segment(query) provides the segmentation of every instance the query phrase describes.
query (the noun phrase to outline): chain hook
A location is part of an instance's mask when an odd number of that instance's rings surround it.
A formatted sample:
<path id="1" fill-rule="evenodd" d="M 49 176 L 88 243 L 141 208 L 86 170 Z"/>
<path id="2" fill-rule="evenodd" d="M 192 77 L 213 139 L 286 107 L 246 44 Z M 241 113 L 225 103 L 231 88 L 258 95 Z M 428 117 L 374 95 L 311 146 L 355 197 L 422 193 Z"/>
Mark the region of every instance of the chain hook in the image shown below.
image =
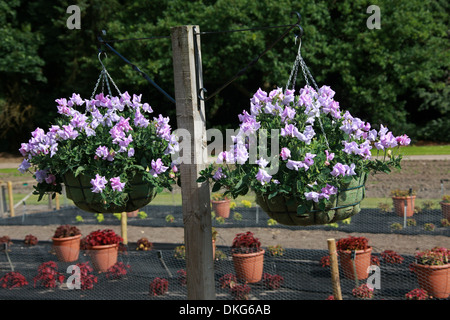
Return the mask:
<path id="1" fill-rule="evenodd" d="M 106 68 L 103 63 L 101 59 L 101 54 L 104 53 L 105 55 L 105 57 L 107 57 L 107 53 L 103 51 L 100 51 L 98 54 L 98 59 L 103 68 L 103 70 L 106 70 Z"/>

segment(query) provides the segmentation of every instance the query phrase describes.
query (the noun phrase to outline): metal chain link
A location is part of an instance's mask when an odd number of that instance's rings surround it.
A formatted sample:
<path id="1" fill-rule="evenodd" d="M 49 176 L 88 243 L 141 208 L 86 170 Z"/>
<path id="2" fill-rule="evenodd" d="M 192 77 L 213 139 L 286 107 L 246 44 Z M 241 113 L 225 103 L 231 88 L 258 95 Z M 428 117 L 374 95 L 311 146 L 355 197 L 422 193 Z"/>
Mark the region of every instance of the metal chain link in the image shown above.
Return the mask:
<path id="1" fill-rule="evenodd" d="M 102 82 L 102 93 L 104 93 L 104 85 L 106 81 L 106 83 L 109 95 L 112 96 L 112 94 L 110 86 L 109 81 L 111 81 L 118 93 L 121 95 L 121 91 L 120 91 L 112 78 L 101 61 L 100 59 L 100 55 L 101 53 L 100 52 L 98 57 L 100 62 L 102 66 L 103 67 L 98 79 L 91 96 L 91 100 L 93 99 L 96 92 L 100 83 L 101 80 Z"/>
<path id="2" fill-rule="evenodd" d="M 311 80 L 317 92 L 319 92 L 319 89 L 310 71 L 301 55 L 301 37 L 300 39 L 300 43 L 298 48 L 298 52 L 291 71 L 289 79 L 286 86 L 286 90 L 288 89 L 291 81 L 292 81 L 292 89 L 294 89 L 298 71 L 298 67 L 300 64 L 302 71 L 307 86 L 311 86 L 310 85 L 308 78 Z M 319 124 L 327 146 L 327 149 L 330 149 L 327 137 L 320 117 L 318 117 Z"/>

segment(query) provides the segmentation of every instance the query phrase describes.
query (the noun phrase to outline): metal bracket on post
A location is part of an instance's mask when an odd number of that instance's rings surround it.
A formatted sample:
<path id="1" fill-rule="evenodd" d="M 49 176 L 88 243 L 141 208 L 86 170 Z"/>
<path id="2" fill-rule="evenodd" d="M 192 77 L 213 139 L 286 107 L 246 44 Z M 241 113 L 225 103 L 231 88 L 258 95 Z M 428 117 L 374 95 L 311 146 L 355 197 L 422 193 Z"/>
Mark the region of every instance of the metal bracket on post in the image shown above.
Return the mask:
<path id="1" fill-rule="evenodd" d="M 356 265 L 355 260 L 356 262 L 356 252 L 354 249 L 351 254 L 351 259 L 353 266 L 353 270 L 355 279 L 356 287 L 360 286 L 359 285 L 359 282 L 357 274 Z"/>

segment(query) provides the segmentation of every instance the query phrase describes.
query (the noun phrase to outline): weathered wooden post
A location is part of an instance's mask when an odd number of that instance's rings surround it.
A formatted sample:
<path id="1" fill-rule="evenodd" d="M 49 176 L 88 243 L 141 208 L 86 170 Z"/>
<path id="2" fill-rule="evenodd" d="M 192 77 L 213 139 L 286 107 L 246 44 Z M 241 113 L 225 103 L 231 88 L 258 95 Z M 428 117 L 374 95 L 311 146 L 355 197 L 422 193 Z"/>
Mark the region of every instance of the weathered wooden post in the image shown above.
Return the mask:
<path id="1" fill-rule="evenodd" d="M 339 271 L 338 262 L 335 239 L 328 239 L 327 241 L 329 253 L 330 261 L 330 266 L 332 283 L 333 293 L 335 300 L 342 300 L 342 296 L 339 277 Z"/>
<path id="2" fill-rule="evenodd" d="M 12 182 L 10 181 L 7 182 L 8 194 L 9 201 L 10 213 L 10 217 L 14 217 L 15 215 L 14 203 L 13 194 L 13 189 Z"/>
<path id="3" fill-rule="evenodd" d="M 207 182 L 201 183 L 196 182 L 200 170 L 206 167 L 205 161 L 207 149 L 205 115 L 204 102 L 197 96 L 202 85 L 199 26 L 179 26 L 171 29 L 176 109 L 177 123 L 178 129 L 183 129 L 190 133 L 190 153 L 186 162 L 186 155 L 182 154 L 184 161 L 180 165 L 180 176 L 182 191 L 182 203 L 186 252 L 187 298 L 191 300 L 215 300 L 214 267 L 212 253 L 212 242 L 210 198 L 209 186 Z"/>

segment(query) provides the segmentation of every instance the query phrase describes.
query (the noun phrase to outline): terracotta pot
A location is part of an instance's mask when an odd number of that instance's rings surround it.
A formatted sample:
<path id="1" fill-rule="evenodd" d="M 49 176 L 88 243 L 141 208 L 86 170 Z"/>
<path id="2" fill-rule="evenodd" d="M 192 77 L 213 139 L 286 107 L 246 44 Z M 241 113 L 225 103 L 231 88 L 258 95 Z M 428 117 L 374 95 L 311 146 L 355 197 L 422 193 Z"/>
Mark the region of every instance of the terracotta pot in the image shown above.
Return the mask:
<path id="1" fill-rule="evenodd" d="M 112 266 L 117 263 L 118 251 L 118 244 L 113 244 L 109 245 L 93 246 L 89 247 L 89 255 L 93 264 L 94 269 L 100 272 L 105 272 Z"/>
<path id="2" fill-rule="evenodd" d="M 254 283 L 258 282 L 262 279 L 263 269 L 264 256 L 265 250 L 260 251 L 255 253 L 242 254 L 238 253 L 232 253 L 233 263 L 237 278 L 243 282 L 250 283 Z"/>
<path id="3" fill-rule="evenodd" d="M 395 213 L 399 216 L 402 217 L 404 216 L 405 206 L 405 199 L 406 201 L 406 216 L 409 217 L 413 216 L 414 212 L 415 204 L 415 200 L 416 196 L 408 196 L 406 197 L 392 197 L 394 206 Z"/>
<path id="4" fill-rule="evenodd" d="M 127 217 L 137 217 L 139 210 L 140 209 L 132 211 L 131 212 L 127 212 Z"/>
<path id="5" fill-rule="evenodd" d="M 215 261 L 215 257 L 216 245 L 216 241 L 214 240 L 212 240 L 213 257 L 214 262 Z"/>
<path id="6" fill-rule="evenodd" d="M 450 295 L 450 264 L 440 266 L 436 265 L 422 265 L 413 263 L 413 269 L 417 277 L 418 281 L 420 287 L 426 291 L 430 295 L 437 298 L 444 299 L 448 298 Z"/>
<path id="7" fill-rule="evenodd" d="M 78 260 L 80 248 L 80 242 L 81 234 L 75 236 L 63 238 L 52 238 L 53 242 L 53 248 L 57 256 L 59 261 L 66 262 L 72 262 Z"/>
<path id="8" fill-rule="evenodd" d="M 369 249 L 363 250 L 355 250 L 356 256 L 355 260 L 356 272 L 356 276 L 358 280 L 366 279 L 368 276 L 368 269 L 371 264 L 371 257 L 372 247 L 367 248 Z M 353 265 L 352 256 L 352 251 L 339 251 L 339 260 L 344 276 L 350 279 L 355 280 L 355 269 Z"/>
<path id="9" fill-rule="evenodd" d="M 215 215 L 221 217 L 225 218 L 228 218 L 230 214 L 230 200 L 228 199 L 226 200 L 215 201 L 211 201 L 212 203 L 212 210 L 217 214 Z"/>
<path id="10" fill-rule="evenodd" d="M 443 215 L 443 217 L 449 221 L 450 223 L 450 203 L 440 202 L 441 207 Z"/>

